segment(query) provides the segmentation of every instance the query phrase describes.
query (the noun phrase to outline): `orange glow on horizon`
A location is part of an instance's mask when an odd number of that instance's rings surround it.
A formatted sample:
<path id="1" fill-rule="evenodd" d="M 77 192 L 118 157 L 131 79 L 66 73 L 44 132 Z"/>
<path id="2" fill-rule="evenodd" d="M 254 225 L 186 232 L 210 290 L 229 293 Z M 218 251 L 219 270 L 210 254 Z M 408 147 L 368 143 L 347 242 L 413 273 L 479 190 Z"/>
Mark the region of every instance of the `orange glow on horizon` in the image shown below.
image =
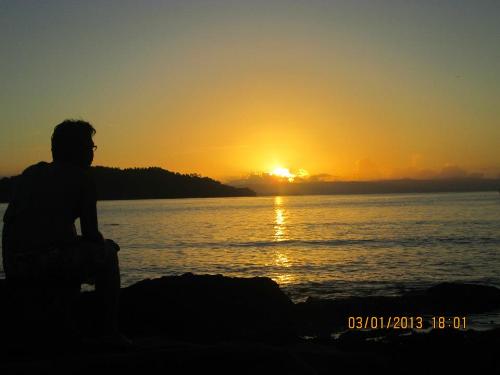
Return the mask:
<path id="1" fill-rule="evenodd" d="M 56 1 L 48 8 L 40 2 L 9 2 L 0 30 L 9 35 L 2 44 L 2 84 L 8 94 L 0 97 L 0 177 L 20 174 L 29 164 L 51 160 L 50 139 L 54 126 L 66 118 L 80 118 L 93 124 L 97 131 L 94 165 L 124 168 L 157 166 L 174 172 L 201 174 L 227 183 L 254 174 L 272 175 L 277 180 L 347 180 L 424 179 L 477 176 L 500 178 L 500 157 L 498 151 L 500 109 L 499 96 L 500 59 L 496 48 L 500 27 L 497 17 L 500 2 L 475 2 L 462 10 L 452 2 L 415 2 L 410 13 L 405 2 L 293 2 L 293 7 L 271 2 L 236 1 L 229 7 L 221 2 L 158 2 L 145 6 L 112 1 L 90 7 L 85 1 L 66 6 Z M 37 28 L 23 27 L 27 19 L 36 21 Z"/>

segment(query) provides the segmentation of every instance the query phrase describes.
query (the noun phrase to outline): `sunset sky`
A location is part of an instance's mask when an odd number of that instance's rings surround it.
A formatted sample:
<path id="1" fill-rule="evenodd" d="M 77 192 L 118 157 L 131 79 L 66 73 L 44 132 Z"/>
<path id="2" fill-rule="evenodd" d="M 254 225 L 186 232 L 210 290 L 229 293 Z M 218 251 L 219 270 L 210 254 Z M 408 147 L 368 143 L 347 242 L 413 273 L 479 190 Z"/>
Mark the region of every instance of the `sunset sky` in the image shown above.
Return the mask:
<path id="1" fill-rule="evenodd" d="M 253 173 L 268 172 L 278 167 L 329 175 L 341 179 L 371 179 L 480 173 L 497 177 L 500 173 L 500 1 L 460 0 L 272 1 L 213 1 L 209 0 L 149 1 L 0 1 L 0 175 L 14 175 L 38 160 L 50 160 L 50 136 L 54 126 L 66 118 L 85 119 L 97 127 L 95 165 L 122 167 L 158 166 L 183 173 L 198 173 L 226 181 Z"/>

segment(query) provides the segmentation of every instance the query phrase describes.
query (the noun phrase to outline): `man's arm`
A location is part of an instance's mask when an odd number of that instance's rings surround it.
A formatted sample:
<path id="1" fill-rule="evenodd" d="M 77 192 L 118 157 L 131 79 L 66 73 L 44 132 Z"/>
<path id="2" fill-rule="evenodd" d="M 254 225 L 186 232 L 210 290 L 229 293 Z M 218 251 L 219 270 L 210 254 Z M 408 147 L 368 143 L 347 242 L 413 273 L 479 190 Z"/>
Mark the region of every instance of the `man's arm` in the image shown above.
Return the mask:
<path id="1" fill-rule="evenodd" d="M 80 221 L 82 236 L 85 240 L 95 242 L 103 242 L 104 239 L 98 228 L 97 210 L 96 205 L 97 197 L 95 185 L 92 179 L 87 175 L 85 175 L 81 205 L 81 212 Z"/>
<path id="2" fill-rule="evenodd" d="M 102 242 L 105 240 L 100 232 L 99 233 L 98 227 L 96 203 L 87 202 L 82 208 L 82 213 L 80 219 L 81 228 L 82 236 L 85 240 L 95 242 Z"/>

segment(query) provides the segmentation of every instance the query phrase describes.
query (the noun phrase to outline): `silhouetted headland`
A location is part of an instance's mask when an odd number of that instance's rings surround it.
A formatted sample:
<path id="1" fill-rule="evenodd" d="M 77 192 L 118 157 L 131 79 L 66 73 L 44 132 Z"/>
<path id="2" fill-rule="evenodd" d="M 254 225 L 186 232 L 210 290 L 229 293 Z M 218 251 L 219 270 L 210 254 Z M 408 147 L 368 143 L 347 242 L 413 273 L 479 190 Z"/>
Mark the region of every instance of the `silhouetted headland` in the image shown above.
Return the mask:
<path id="1" fill-rule="evenodd" d="M 14 296 L 5 280 L 0 280 L 0 299 L 5 307 L 0 310 L 0 319 L 10 323 L 2 334 L 3 349 L 0 353 L 0 372 L 5 373 L 27 373 L 35 369 L 40 372 L 88 374 L 91 369 L 104 366 L 109 370 L 124 374 L 191 373 L 245 373 L 329 374 L 335 372 L 380 370 L 384 373 L 430 373 L 450 373 L 467 370 L 473 373 L 495 373 L 499 368 L 500 328 L 485 331 L 449 329 L 435 329 L 430 331 L 414 331 L 407 329 L 347 330 L 347 317 L 355 315 L 397 316 L 434 315 L 468 315 L 472 313 L 492 311 L 500 308 L 500 290 L 492 286 L 448 283 L 438 284 L 428 289 L 406 293 L 399 297 L 364 297 L 329 300 L 310 299 L 301 303 L 293 303 L 274 281 L 266 277 L 234 278 L 217 275 L 201 275 L 185 274 L 141 281 L 122 290 L 119 319 L 122 330 L 133 339 L 137 347 L 119 350 L 88 341 L 72 346 L 65 342 L 57 342 L 55 331 L 57 316 L 49 314 L 49 323 L 38 321 L 34 327 L 18 321 L 19 316 L 10 301 Z M 91 338 L 95 323 L 94 308 L 96 297 L 94 292 L 81 293 L 76 307 L 78 328 Z M 59 346 L 49 345 L 49 338 L 54 339 Z M 44 297 L 39 294 L 37 298 L 43 302 Z"/>
<path id="2" fill-rule="evenodd" d="M 123 169 L 98 166 L 89 169 L 95 180 L 99 200 L 153 199 L 174 198 L 227 197 L 256 196 L 255 192 L 247 188 L 240 188 L 227 185 L 208 177 L 203 177 L 197 174 L 182 174 L 173 172 L 156 167 L 144 168 L 131 168 Z M 0 178 L 0 202 L 8 202 L 17 176 Z"/>

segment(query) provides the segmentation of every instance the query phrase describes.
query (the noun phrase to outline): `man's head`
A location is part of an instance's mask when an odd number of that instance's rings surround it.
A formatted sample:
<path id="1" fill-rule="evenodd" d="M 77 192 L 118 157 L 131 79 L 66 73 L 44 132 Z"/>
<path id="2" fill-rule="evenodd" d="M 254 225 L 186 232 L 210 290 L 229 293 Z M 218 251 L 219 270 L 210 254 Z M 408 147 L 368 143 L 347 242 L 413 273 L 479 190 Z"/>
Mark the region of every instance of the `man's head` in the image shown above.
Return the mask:
<path id="1" fill-rule="evenodd" d="M 53 159 L 55 161 L 68 162 L 86 168 L 90 167 L 93 160 L 94 152 L 94 145 L 92 138 L 96 131 L 90 123 L 80 120 L 65 120 L 54 128 L 51 140 L 51 147 Z"/>

